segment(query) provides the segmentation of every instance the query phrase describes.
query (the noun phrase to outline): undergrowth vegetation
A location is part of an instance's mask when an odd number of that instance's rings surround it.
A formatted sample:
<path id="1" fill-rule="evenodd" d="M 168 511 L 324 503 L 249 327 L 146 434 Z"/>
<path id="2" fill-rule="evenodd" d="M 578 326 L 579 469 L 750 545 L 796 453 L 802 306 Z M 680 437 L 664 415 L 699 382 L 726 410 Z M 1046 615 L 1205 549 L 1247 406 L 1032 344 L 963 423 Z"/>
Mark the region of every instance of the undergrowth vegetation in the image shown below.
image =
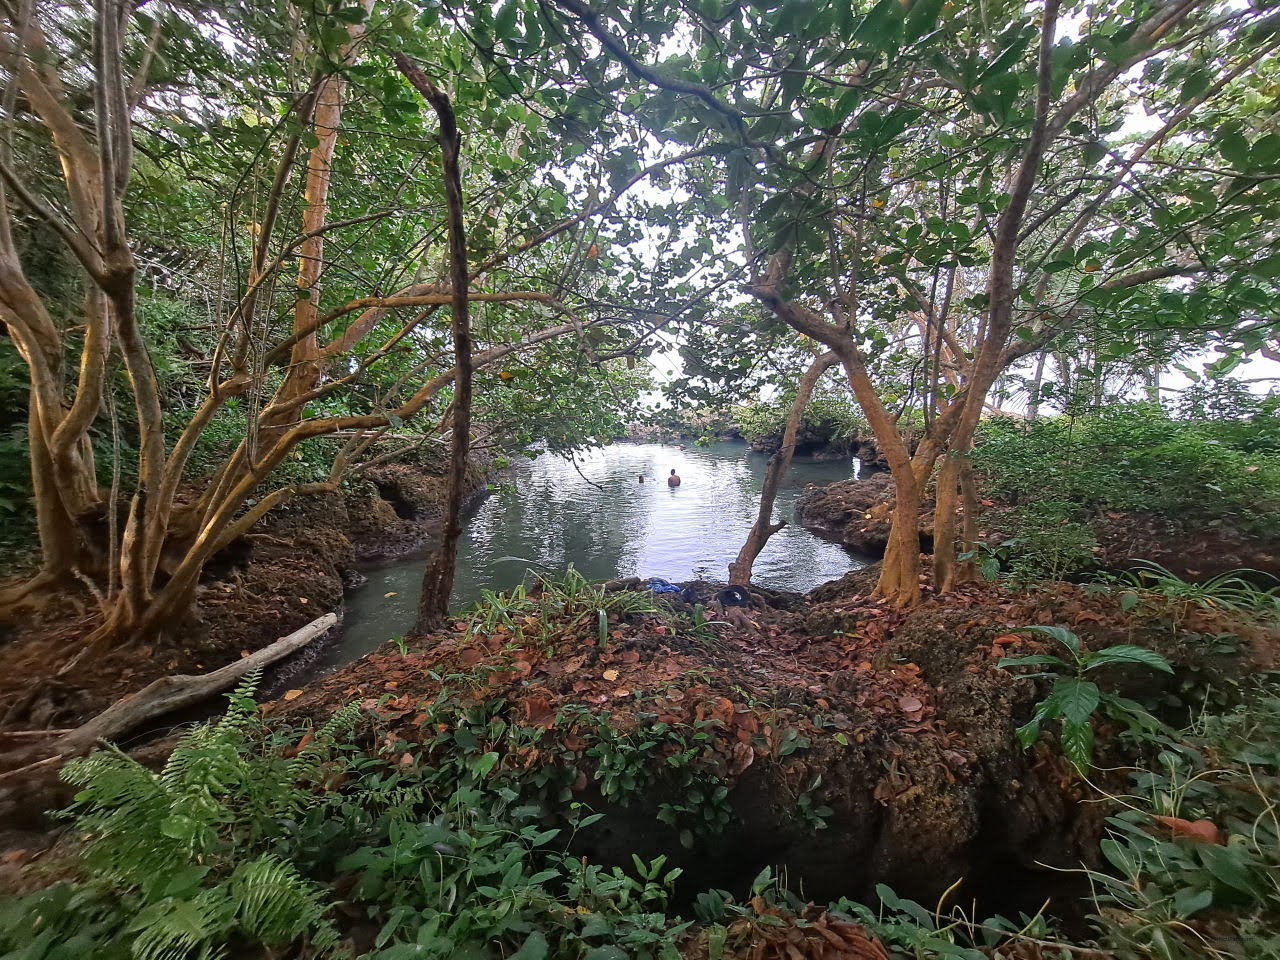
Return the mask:
<path id="1" fill-rule="evenodd" d="M 997 500 L 1015 505 L 1039 503 L 1050 490 L 1056 503 L 1074 505 L 1082 518 L 1102 510 L 1127 510 L 1159 513 L 1193 527 L 1231 525 L 1268 534 L 1280 504 L 1280 462 L 1274 441 L 1280 437 L 1280 417 L 1271 401 L 1260 401 L 1230 420 L 1171 418 L 1152 405 L 1134 404 L 1104 408 L 1088 418 L 1061 417 L 1026 423 L 995 419 L 985 422 L 973 459 L 985 482 L 984 491 Z"/>
<path id="2" fill-rule="evenodd" d="M 1085 907 L 1092 927 L 1068 939 L 1048 915 L 985 918 L 944 902 L 926 908 L 879 886 L 875 904 L 844 899 L 824 907 L 806 904 L 770 869 L 738 891 L 712 890 L 676 898 L 680 873 L 660 857 L 619 865 L 592 863 L 575 851 L 575 840 L 599 828 L 601 816 L 572 800 L 567 779 L 534 762 L 545 725 L 520 725 L 443 693 L 419 723 L 431 736 L 418 745 L 387 743 L 374 714 L 352 705 L 316 729 L 267 720 L 253 702 L 251 681 L 233 693 L 226 717 L 188 732 L 161 770 L 150 771 L 120 752 L 105 751 L 69 765 L 66 778 L 81 789 L 71 813 L 79 842 L 70 856 L 50 865 L 47 888 L 0 903 L 0 956 L 33 960 L 247 956 L 425 958 L 580 958 L 584 960 L 844 956 L 971 960 L 1001 956 L 1069 956 L 1096 949 L 1121 960 L 1274 957 L 1280 940 L 1280 691 L 1261 687 L 1244 707 L 1199 717 L 1186 731 L 1173 732 L 1146 718 L 1134 728 L 1152 761 L 1132 772 L 1130 792 L 1108 799 L 1114 811 Z M 622 738 L 601 733 L 591 751 L 602 794 L 637 795 L 649 788 L 656 768 L 672 765 L 689 794 L 714 783 L 714 771 L 699 764 L 699 731 L 653 728 Z M 1083 654 L 1058 635 L 1077 663 L 1064 662 L 1051 695 L 1062 703 L 1092 669 L 1123 660 L 1168 669 L 1159 657 L 1134 647 Z M 708 795 L 689 809 L 706 819 L 699 829 L 715 830 L 716 801 Z M 1079 690 L 1059 716 L 1088 726 L 1092 709 L 1079 718 Z M 445 680 L 454 684 L 484 682 L 468 675 Z"/>
<path id="3" fill-rule="evenodd" d="M 1280 509 L 1280 426 L 1276 400 L 1245 396 L 1228 405 L 1192 403 L 1176 418 L 1150 403 L 1107 406 L 1083 418 L 1065 416 L 1026 423 L 1002 418 L 984 421 L 973 457 L 984 495 L 1010 510 L 998 526 L 1009 533 L 994 544 L 980 544 L 973 555 L 990 579 L 1000 573 L 1015 586 L 1092 576 L 1099 568 L 1100 530 L 1107 522 L 1123 522 L 1123 516 L 1156 516 L 1172 530 L 1193 537 L 1216 531 L 1261 541 L 1274 536 Z M 1169 571 L 1152 567 L 1141 572 L 1137 586 L 1159 589 L 1169 584 Z M 1248 571 L 1231 579 L 1231 587 L 1249 588 Z"/>

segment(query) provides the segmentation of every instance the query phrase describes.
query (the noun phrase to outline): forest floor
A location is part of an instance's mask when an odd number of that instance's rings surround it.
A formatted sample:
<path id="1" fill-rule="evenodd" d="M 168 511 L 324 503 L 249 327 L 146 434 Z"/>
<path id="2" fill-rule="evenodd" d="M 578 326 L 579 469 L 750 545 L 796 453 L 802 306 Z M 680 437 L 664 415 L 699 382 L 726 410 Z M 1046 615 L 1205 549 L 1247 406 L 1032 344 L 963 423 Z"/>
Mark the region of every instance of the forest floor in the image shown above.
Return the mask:
<path id="1" fill-rule="evenodd" d="M 1064 584 L 1027 594 L 974 584 L 905 612 L 868 597 L 869 573 L 859 571 L 807 596 L 755 593 L 748 606 L 726 605 L 719 586 L 692 582 L 678 598 L 655 598 L 636 583 L 549 590 L 488 607 L 407 649 L 392 645 L 261 708 L 273 720 L 323 719 L 348 703 L 357 702 L 376 726 L 365 747 L 396 765 L 447 763 L 461 753 L 494 751 L 502 767 L 569 788 L 573 798 L 609 815 L 576 852 L 597 863 L 667 855 L 691 890 L 737 887 L 767 866 L 778 868 L 810 900 L 871 896 L 878 882 L 929 903 L 960 877 L 967 878 L 959 896 L 985 898 L 997 909 L 1035 911 L 1047 895 L 1071 904 L 1080 892 L 1053 869 L 1095 862 L 1106 813 L 1048 738 L 1023 751 L 1014 734 L 1044 690 L 1036 682 L 996 666 L 1002 657 L 1053 652 L 1046 637 L 1015 631 L 1039 623 L 1071 628 L 1094 650 L 1126 642 L 1157 649 L 1176 665 L 1178 679 L 1116 669 L 1104 683 L 1182 714 L 1210 689 L 1227 690 L 1261 663 L 1276 663 L 1277 637 L 1241 625 L 1219 611 L 1185 610 L 1175 628 L 1163 607 L 1120 609 L 1117 598 Z M 1118 767 L 1125 760 L 1116 725 L 1099 724 L 1099 753 Z M 1245 637 L 1234 644 L 1204 641 L 1228 633 Z"/>

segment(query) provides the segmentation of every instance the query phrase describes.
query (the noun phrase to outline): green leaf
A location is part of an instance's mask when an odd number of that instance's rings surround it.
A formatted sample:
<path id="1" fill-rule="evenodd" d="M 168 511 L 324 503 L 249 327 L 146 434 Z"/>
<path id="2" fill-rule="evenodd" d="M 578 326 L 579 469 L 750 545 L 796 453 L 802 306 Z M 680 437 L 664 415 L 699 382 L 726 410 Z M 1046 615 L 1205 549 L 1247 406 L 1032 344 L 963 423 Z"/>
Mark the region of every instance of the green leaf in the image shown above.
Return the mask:
<path id="1" fill-rule="evenodd" d="M 1016 666 L 1052 666 L 1067 669 L 1068 665 L 1061 658 L 1050 655 L 1030 655 L 1021 657 L 1004 657 L 997 664 L 998 669 L 1005 669 Z"/>
<path id="2" fill-rule="evenodd" d="M 1065 628 L 1054 626 L 1029 626 L 1012 631 L 1016 633 L 1036 633 L 1050 637 L 1063 645 L 1078 659 L 1081 652 L 1081 641 L 1073 632 Z"/>
<path id="3" fill-rule="evenodd" d="M 1064 756 L 1082 775 L 1087 771 L 1091 763 L 1094 744 L 1094 737 L 1091 725 L 1087 719 L 1082 722 L 1068 722 L 1064 717 L 1060 737 L 1060 742 Z"/>
<path id="4" fill-rule="evenodd" d="M 1034 719 L 1017 728 L 1015 732 L 1017 738 L 1021 746 L 1025 749 L 1029 749 L 1039 737 L 1041 726 L 1040 719 Z"/>
<path id="5" fill-rule="evenodd" d="M 1197 848 L 1198 853 L 1206 868 L 1213 877 L 1229 888 L 1252 897 L 1257 896 L 1257 891 L 1250 876 L 1245 860 L 1249 855 L 1248 849 L 1239 845 L 1220 846 L 1212 845 L 1203 845 Z"/>
<path id="6" fill-rule="evenodd" d="M 1233 167 L 1240 170 L 1248 169 L 1250 157 L 1250 144 L 1247 138 L 1237 131 L 1229 131 L 1220 134 L 1217 140 L 1217 148 L 1220 155 Z"/>
<path id="7" fill-rule="evenodd" d="M 1132 591 L 1127 591 L 1120 597 L 1120 607 L 1123 612 L 1129 612 L 1135 609 L 1138 605 L 1140 601 L 1138 594 Z"/>
<path id="8" fill-rule="evenodd" d="M 1134 645 L 1123 644 L 1104 649 L 1088 656 L 1085 670 L 1091 670 L 1097 667 L 1112 664 L 1138 664 L 1169 674 L 1174 672 L 1168 661 L 1159 653 Z"/>
<path id="9" fill-rule="evenodd" d="M 1139 864 L 1129 847 L 1112 838 L 1107 838 L 1100 842 L 1100 850 L 1106 860 L 1119 870 L 1122 876 L 1128 879 L 1136 877 L 1139 872 Z"/>
<path id="10" fill-rule="evenodd" d="M 583 956 L 583 960 L 629 960 L 628 954 L 623 950 L 618 947 L 609 945 L 590 948 Z"/>
<path id="11" fill-rule="evenodd" d="M 516 0 L 508 0 L 498 11 L 495 17 L 494 26 L 495 37 L 502 40 L 510 40 L 516 37 L 516 31 L 518 8 Z"/>
<path id="12" fill-rule="evenodd" d="M 1069 677 L 1064 677 L 1057 681 L 1051 697 L 1059 702 L 1062 717 L 1065 724 L 1086 724 L 1099 705 L 1100 693 L 1098 686 L 1090 681 Z"/>
<path id="13" fill-rule="evenodd" d="M 509 960 L 545 960 L 549 953 L 549 946 L 545 936 L 540 930 L 534 930 L 525 940 L 519 949 L 509 956 Z"/>
<path id="14" fill-rule="evenodd" d="M 1179 915 L 1183 918 L 1188 918 L 1213 904 L 1213 892 L 1209 889 L 1197 890 L 1190 888 L 1177 889 L 1173 896 L 1173 904 Z"/>

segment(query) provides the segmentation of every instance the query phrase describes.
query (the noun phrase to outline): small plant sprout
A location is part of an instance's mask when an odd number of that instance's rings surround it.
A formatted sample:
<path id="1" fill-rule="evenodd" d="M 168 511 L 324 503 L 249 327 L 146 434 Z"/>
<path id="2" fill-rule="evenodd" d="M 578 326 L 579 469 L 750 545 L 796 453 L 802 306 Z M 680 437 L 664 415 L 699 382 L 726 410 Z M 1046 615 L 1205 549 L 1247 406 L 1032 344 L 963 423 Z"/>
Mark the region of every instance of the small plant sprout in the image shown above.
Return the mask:
<path id="1" fill-rule="evenodd" d="M 1053 678 L 1053 685 L 1048 696 L 1037 704 L 1031 720 L 1017 729 L 1017 736 L 1024 748 L 1028 748 L 1037 740 L 1044 722 L 1052 720 L 1060 720 L 1060 743 L 1064 756 L 1081 775 L 1085 775 L 1091 764 L 1094 746 L 1091 718 L 1100 707 L 1111 717 L 1123 720 L 1131 726 L 1150 727 L 1157 723 L 1137 702 L 1101 690 L 1086 674 L 1101 667 L 1126 664 L 1141 666 L 1171 674 L 1173 669 L 1163 656 L 1153 651 L 1133 645 L 1117 645 L 1092 653 L 1084 650 L 1080 638 L 1068 629 L 1052 626 L 1031 626 L 1014 632 L 1039 634 L 1053 639 L 1069 652 L 1071 659 L 1045 654 L 1000 659 L 998 666 L 1002 669 L 1023 666 L 1034 666 L 1046 668 L 1025 676 L 1036 678 Z"/>

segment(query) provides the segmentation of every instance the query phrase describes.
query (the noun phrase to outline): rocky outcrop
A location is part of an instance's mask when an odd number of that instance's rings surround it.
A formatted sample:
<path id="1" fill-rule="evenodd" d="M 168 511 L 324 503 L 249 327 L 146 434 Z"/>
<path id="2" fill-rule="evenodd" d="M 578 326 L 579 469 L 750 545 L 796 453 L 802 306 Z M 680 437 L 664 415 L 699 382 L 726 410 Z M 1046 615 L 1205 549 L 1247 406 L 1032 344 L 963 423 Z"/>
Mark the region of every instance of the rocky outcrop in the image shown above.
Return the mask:
<path id="1" fill-rule="evenodd" d="M 852 479 L 823 486 L 809 485 L 796 501 L 796 518 L 805 528 L 824 538 L 840 544 L 857 553 L 874 557 L 882 557 L 887 546 L 895 501 L 891 477 L 886 473 L 876 473 L 864 479 Z M 933 540 L 932 518 L 934 504 L 928 500 L 921 510 L 920 537 L 922 550 L 931 552 Z"/>
<path id="2" fill-rule="evenodd" d="M 567 795 L 606 816 L 601 829 L 576 833 L 572 853 L 599 864 L 625 864 L 664 855 L 684 872 L 685 893 L 711 888 L 736 889 L 769 864 L 819 902 L 845 895 L 872 897 L 877 882 L 930 904 L 955 881 L 965 877 L 959 900 L 992 894 L 994 907 L 1036 912 L 1059 875 L 1043 868 L 1094 863 L 1106 810 L 1070 772 L 1047 736 L 1028 752 L 1015 737 L 1045 688 L 998 666 L 1002 657 L 1049 652 L 1049 640 L 1008 631 L 1029 623 L 1074 624 L 1093 650 L 1117 643 L 1151 643 L 1168 628 L 1119 609 L 1118 597 L 1095 596 L 1066 585 L 1052 594 L 1009 594 L 992 585 L 975 585 L 909 612 L 887 608 L 850 582 L 797 598 L 752 596 L 749 607 L 717 607 L 718 585 L 682 585 L 718 625 L 697 635 L 688 633 L 689 601 L 607 595 L 609 641 L 598 644 L 596 620 L 541 613 L 534 629 L 448 629 L 425 640 L 420 654 L 390 645 L 307 687 L 299 699 L 267 706 L 269 714 L 317 722 L 353 700 L 378 716 L 378 734 L 394 764 L 456 761 L 464 746 L 435 732 L 493 716 L 525 739 L 495 737 L 469 749 L 493 751 L 497 775 L 563 785 Z M 1124 760 L 1113 726 L 1099 736 L 1099 755 L 1118 768 Z M 1113 689 L 1156 682 L 1146 673 L 1130 670 L 1102 680 Z M 1204 655 L 1205 644 L 1190 643 L 1185 652 L 1163 650 L 1174 663 Z M 625 784 L 604 760 L 628 756 Z M 535 749 L 526 737 L 531 726 L 541 730 Z M 1239 674 L 1238 656 L 1221 668 Z M 1220 676 L 1197 659 L 1201 675 Z"/>
<path id="3" fill-rule="evenodd" d="M 88 621 L 81 615 L 60 616 L 35 624 L 0 649 L 0 728 L 72 727 L 162 675 L 203 673 L 271 643 L 325 613 L 342 611 L 345 587 L 359 578 L 355 567 L 363 560 L 397 555 L 423 547 L 438 530 L 445 485 L 437 464 L 409 462 L 372 470 L 381 481 L 323 495 L 298 498 L 271 512 L 254 529 L 209 561 L 198 589 L 194 618 L 176 624 L 142 655 L 129 645 L 80 662 L 55 683 L 31 684 L 57 657 L 48 649 L 80 643 Z M 477 458 L 467 474 L 471 499 L 483 496 L 489 460 Z M 312 656 L 320 654 L 319 642 L 305 652 Z"/>
<path id="4" fill-rule="evenodd" d="M 1227 525 L 1190 531 L 1176 518 L 1135 511 L 1106 511 L 1085 517 L 1098 543 L 1096 562 L 1105 569 L 1122 570 L 1132 567 L 1135 559 L 1154 561 L 1185 580 L 1201 582 L 1232 570 L 1253 570 L 1280 579 L 1280 536 L 1251 536 Z M 823 486 L 810 485 L 796 502 L 796 518 L 805 528 L 852 551 L 872 557 L 882 557 L 887 546 L 895 500 L 891 477 L 883 472 L 863 479 L 843 481 Z M 1023 533 L 1014 506 L 984 502 L 978 528 L 983 541 L 994 548 Z M 932 552 L 934 500 L 930 496 L 922 505 L 919 532 L 922 552 Z"/>

